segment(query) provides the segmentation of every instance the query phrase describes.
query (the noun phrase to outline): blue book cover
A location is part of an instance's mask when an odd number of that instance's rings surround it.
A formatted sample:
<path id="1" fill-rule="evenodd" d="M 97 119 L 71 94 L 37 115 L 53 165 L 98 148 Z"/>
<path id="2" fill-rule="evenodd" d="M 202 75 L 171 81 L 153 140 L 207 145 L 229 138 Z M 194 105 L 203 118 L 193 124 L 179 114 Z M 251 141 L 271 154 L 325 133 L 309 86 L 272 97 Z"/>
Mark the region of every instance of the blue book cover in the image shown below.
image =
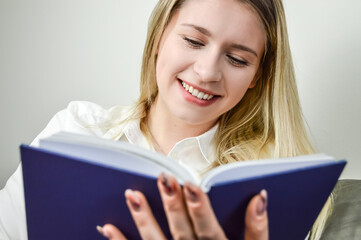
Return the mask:
<path id="1" fill-rule="evenodd" d="M 28 235 L 28 240 L 39 239 L 105 239 L 96 231 L 96 226 L 111 223 L 118 227 L 128 239 L 141 239 L 125 202 L 124 191 L 129 188 L 142 191 L 146 196 L 155 216 L 167 238 L 171 238 L 156 182 L 156 175 L 151 176 L 134 170 L 124 169 L 107 164 L 91 161 L 78 156 L 71 156 L 67 152 L 61 153 L 51 150 L 38 148 L 22 145 L 21 150 Z M 271 169 L 255 175 L 248 172 L 258 173 L 255 167 L 251 164 L 243 174 L 236 166 L 228 165 L 228 175 L 235 175 L 232 180 L 216 181 L 217 177 L 222 178 L 222 174 L 216 174 L 202 187 L 207 191 L 216 215 L 226 234 L 229 239 L 243 239 L 245 210 L 250 199 L 264 188 L 268 193 L 268 210 L 270 239 L 305 239 L 309 231 L 336 183 L 347 161 L 336 161 L 332 160 L 286 168 L 282 168 L 275 171 L 271 165 L 266 169 Z M 116 153 L 117 161 L 130 161 L 140 169 L 145 166 L 136 164 L 140 157 L 120 151 Z M 151 164 L 144 167 L 151 168 Z"/>

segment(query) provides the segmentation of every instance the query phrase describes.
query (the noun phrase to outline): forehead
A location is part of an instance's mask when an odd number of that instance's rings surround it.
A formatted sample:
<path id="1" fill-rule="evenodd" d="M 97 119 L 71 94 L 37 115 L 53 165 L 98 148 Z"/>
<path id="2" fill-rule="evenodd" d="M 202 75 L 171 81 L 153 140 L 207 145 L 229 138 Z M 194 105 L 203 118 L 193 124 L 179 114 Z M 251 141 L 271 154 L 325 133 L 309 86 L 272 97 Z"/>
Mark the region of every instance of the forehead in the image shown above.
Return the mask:
<path id="1" fill-rule="evenodd" d="M 265 37 L 265 33 L 263 25 L 257 13 L 248 5 L 237 0 L 187 0 L 176 13 L 177 25 L 181 25 L 185 23 L 200 26 L 209 30 L 212 36 L 227 39 L 232 39 L 236 41 L 249 42 L 255 41 L 258 43 L 260 40 L 264 45 Z"/>

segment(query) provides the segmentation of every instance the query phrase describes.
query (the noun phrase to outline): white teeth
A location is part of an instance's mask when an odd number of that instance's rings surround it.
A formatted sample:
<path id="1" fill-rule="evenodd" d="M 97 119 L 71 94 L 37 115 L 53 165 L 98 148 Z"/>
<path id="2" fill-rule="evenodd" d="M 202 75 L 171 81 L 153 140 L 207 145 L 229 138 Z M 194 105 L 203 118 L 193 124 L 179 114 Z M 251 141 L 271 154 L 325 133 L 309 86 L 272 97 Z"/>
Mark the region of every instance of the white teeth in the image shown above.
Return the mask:
<path id="1" fill-rule="evenodd" d="M 190 86 L 188 91 L 191 93 L 193 92 L 193 88 L 194 87 Z"/>
<path id="2" fill-rule="evenodd" d="M 200 91 L 197 89 L 193 88 L 193 86 L 190 86 L 184 82 L 182 82 L 182 84 L 183 88 L 194 96 L 198 98 L 199 99 L 205 100 L 209 100 L 213 98 L 214 96 L 215 95 L 210 95 Z"/>

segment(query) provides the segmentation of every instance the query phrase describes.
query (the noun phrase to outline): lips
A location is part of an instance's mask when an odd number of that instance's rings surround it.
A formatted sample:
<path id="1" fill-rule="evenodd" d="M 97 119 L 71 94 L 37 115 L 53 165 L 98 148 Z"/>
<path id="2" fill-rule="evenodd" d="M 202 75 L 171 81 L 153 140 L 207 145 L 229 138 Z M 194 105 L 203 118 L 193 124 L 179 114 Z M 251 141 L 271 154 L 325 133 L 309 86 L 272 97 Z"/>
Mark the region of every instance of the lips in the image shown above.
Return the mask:
<path id="1" fill-rule="evenodd" d="M 186 91 L 195 97 L 196 97 L 201 100 L 206 100 L 208 101 L 214 98 L 215 96 L 215 95 L 208 93 L 202 90 L 188 84 L 181 80 L 180 80 L 183 87 Z"/>

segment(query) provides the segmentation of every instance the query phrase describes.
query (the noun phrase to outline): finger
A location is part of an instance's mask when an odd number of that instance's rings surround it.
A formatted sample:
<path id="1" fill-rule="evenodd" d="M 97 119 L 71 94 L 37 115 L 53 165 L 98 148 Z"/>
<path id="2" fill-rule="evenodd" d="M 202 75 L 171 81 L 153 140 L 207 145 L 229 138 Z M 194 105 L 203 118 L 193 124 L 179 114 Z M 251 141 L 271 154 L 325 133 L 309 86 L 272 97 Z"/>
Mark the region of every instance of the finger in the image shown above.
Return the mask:
<path id="1" fill-rule="evenodd" d="M 186 207 L 184 203 L 182 190 L 176 179 L 174 177 L 163 174 L 162 173 L 159 177 L 157 182 L 166 215 L 170 231 L 174 239 L 194 239 L 195 237 L 193 231 L 192 225 L 188 215 Z"/>
<path id="2" fill-rule="evenodd" d="M 142 238 L 146 240 L 161 239 L 165 239 L 165 238 L 156 220 L 155 219 L 147 201 L 145 197 L 141 192 L 128 189 L 125 192 L 126 202 L 130 211 L 134 221 Z"/>
<path id="3" fill-rule="evenodd" d="M 184 186 L 183 190 L 185 197 L 188 212 L 191 218 L 196 236 L 200 239 L 227 239 L 224 232 L 219 224 L 211 206 L 208 196 L 197 186 L 187 182 Z"/>
<path id="4" fill-rule="evenodd" d="M 246 211 L 245 222 L 245 240 L 268 240 L 269 235 L 268 226 L 267 203 L 267 194 L 266 190 L 262 190 L 259 194 L 252 198 L 248 206 Z"/>
<path id="5" fill-rule="evenodd" d="M 125 236 L 120 232 L 118 228 L 117 229 L 114 225 L 108 224 L 107 224 L 102 227 L 98 226 L 97 227 L 98 232 L 104 236 L 105 237 L 111 240 L 126 240 Z"/>

